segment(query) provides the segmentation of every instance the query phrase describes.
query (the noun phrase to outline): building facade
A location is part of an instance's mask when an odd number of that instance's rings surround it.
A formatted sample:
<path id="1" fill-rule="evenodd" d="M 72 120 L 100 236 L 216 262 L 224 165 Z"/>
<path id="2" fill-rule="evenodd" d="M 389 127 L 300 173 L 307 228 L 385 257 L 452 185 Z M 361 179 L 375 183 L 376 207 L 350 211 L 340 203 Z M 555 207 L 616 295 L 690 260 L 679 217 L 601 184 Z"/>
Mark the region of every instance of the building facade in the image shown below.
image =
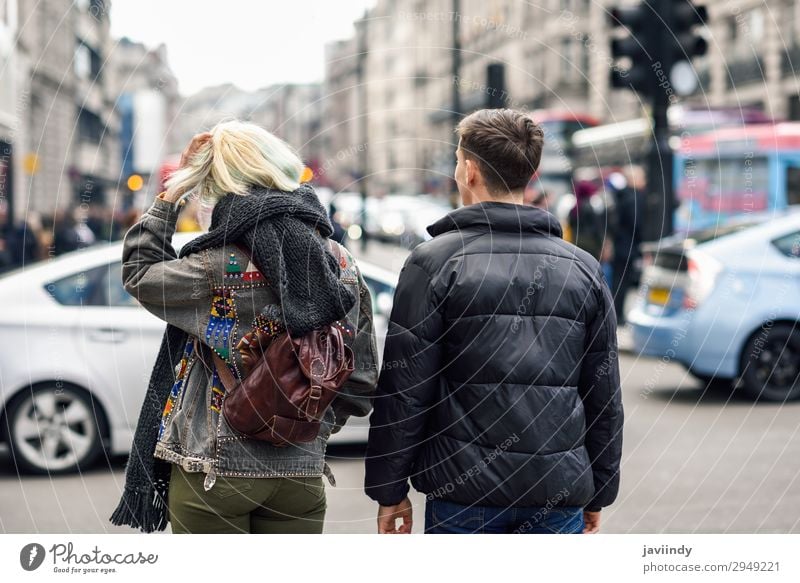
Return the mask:
<path id="1" fill-rule="evenodd" d="M 0 4 L 0 50 L 3 66 L 0 70 L 0 85 L 3 89 L 0 99 L 0 145 L 7 154 L 4 158 L 5 208 L 10 208 L 14 220 L 21 220 L 31 211 L 50 216 L 58 211 L 94 204 L 113 204 L 118 194 L 120 164 L 115 96 L 106 64 L 111 44 L 109 33 L 109 2 L 104 0 L 54 0 L 46 2 L 21 2 L 9 0 Z"/>
<path id="2" fill-rule="evenodd" d="M 179 155 L 185 145 L 177 141 L 177 120 L 181 101 L 178 91 L 177 80 L 168 64 L 166 48 L 163 44 L 153 49 L 123 37 L 115 44 L 110 56 L 112 82 L 117 98 L 116 108 L 119 116 L 119 141 L 121 160 L 121 174 L 125 204 L 133 204 L 141 209 L 164 185 L 159 171 L 167 157 Z"/>
<path id="3" fill-rule="evenodd" d="M 542 0 L 536 3 L 507 0 L 461 0 L 459 14 L 453 12 L 453 0 L 379 0 L 356 27 L 366 29 L 364 81 L 367 87 L 366 108 L 359 112 L 354 89 L 360 81 L 357 75 L 358 35 L 329 47 L 324 88 L 325 140 L 334 151 L 348 151 L 363 143 L 367 153 L 369 191 L 378 195 L 389 192 L 430 192 L 447 186 L 453 167 L 454 134 L 453 85 L 457 85 L 462 114 L 488 105 L 491 91 L 487 70 L 491 63 L 503 63 L 506 82 L 500 99 L 503 105 L 532 111 L 542 109 L 566 111 L 589 115 L 609 124 L 647 115 L 647 103 L 629 91 L 611 89 L 609 82 L 611 67 L 609 9 L 627 3 L 620 0 Z M 800 69 L 800 49 L 797 44 L 800 30 L 800 3 L 795 0 L 705 0 L 710 19 L 705 33 L 710 44 L 707 54 L 694 60 L 700 83 L 696 92 L 681 101 L 692 107 L 755 107 L 776 119 L 800 119 L 797 74 Z M 460 40 L 460 68 L 456 79 L 453 69 L 453 22 L 458 24 Z M 352 120 L 367 115 L 367 139 L 358 132 Z"/>

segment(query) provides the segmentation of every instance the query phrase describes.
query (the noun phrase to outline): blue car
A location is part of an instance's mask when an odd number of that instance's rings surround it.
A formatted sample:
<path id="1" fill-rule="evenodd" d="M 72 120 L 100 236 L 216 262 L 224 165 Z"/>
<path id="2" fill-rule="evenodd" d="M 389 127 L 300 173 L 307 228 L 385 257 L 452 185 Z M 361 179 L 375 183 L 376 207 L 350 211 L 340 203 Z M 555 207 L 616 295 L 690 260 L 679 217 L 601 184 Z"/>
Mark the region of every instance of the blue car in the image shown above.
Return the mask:
<path id="1" fill-rule="evenodd" d="M 717 379 L 729 380 L 752 398 L 768 401 L 786 401 L 800 398 L 800 208 L 791 208 L 782 213 L 748 217 L 731 224 L 688 237 L 664 239 L 654 246 L 643 248 L 644 268 L 636 305 L 627 317 L 632 328 L 634 349 L 640 354 L 682 364 L 695 376 L 706 382 Z"/>

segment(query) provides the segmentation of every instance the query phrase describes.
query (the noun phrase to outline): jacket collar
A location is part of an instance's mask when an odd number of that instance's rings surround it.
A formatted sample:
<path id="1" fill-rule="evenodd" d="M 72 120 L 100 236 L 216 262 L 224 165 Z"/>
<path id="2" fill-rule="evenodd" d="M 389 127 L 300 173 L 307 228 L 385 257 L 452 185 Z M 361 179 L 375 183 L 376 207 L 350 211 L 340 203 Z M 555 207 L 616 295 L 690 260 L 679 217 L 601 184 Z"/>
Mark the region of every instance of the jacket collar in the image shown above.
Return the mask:
<path id="1" fill-rule="evenodd" d="M 482 230 L 515 233 L 536 233 L 558 237 L 562 237 L 562 229 L 557 218 L 550 213 L 539 208 L 508 203 L 491 201 L 479 203 L 467 206 L 454 210 L 441 219 L 427 227 L 427 231 L 434 237 L 445 232 L 469 228 Z"/>

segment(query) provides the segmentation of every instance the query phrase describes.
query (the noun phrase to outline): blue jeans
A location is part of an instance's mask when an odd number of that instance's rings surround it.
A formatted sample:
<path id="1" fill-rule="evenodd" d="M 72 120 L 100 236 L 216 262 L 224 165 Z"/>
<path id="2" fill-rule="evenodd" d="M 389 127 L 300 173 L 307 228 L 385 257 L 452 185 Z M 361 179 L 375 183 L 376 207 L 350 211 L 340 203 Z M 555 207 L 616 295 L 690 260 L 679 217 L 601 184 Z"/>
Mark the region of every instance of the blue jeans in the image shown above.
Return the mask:
<path id="1" fill-rule="evenodd" d="M 443 500 L 430 500 L 426 503 L 425 520 L 425 534 L 432 534 L 572 534 L 581 534 L 584 528 L 583 507 L 514 507 L 510 508 L 479 506 L 467 506 Z"/>

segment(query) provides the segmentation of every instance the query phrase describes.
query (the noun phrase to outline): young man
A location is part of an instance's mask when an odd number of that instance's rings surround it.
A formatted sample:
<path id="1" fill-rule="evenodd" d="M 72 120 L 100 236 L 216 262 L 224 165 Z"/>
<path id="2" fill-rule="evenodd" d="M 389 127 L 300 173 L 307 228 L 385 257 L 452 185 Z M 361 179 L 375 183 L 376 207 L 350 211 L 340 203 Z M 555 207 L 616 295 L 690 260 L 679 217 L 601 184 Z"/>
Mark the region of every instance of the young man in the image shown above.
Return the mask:
<path id="1" fill-rule="evenodd" d="M 425 533 L 598 532 L 602 508 L 612 503 L 617 495 L 623 422 L 613 302 L 598 262 L 587 253 L 563 241 L 558 220 L 548 212 L 522 204 L 524 189 L 541 158 L 543 132 L 527 115 L 511 110 L 481 110 L 465 118 L 458 126 L 459 142 L 455 178 L 464 206 L 427 228 L 434 239 L 417 247 L 406 262 L 398 283 L 371 425 L 366 464 L 366 493 L 380 504 L 377 529 L 382 533 L 410 533 L 413 520 L 408 481 L 427 495 Z"/>

